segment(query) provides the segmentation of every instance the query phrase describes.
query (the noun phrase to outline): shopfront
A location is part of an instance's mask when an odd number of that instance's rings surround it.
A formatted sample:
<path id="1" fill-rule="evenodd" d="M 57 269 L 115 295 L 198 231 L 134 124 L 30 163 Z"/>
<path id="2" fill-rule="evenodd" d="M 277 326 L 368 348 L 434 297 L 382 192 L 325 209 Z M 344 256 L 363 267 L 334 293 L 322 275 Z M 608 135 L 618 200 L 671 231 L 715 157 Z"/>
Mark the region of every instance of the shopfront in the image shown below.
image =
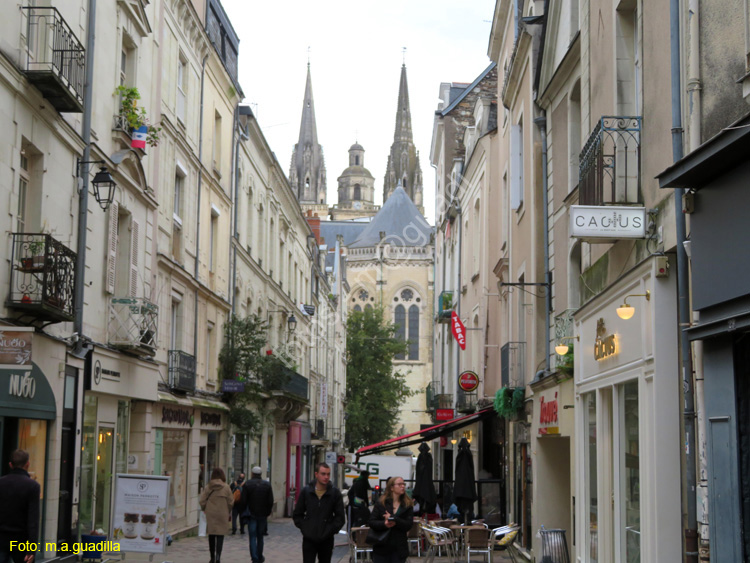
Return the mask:
<path id="1" fill-rule="evenodd" d="M 170 477 L 169 494 L 167 509 L 167 528 L 171 532 L 197 526 L 199 512 L 198 497 L 208 482 L 214 468 L 220 467 L 226 471 L 230 453 L 226 429 L 227 422 L 226 407 L 218 402 L 186 397 L 177 397 L 167 393 L 159 392 L 159 402 L 154 404 L 152 417 L 154 437 L 153 474 Z M 232 476 L 227 475 L 228 482 Z"/>
<path id="2" fill-rule="evenodd" d="M 534 399 L 531 435 L 535 457 L 533 466 L 534 474 L 533 478 L 535 499 L 532 529 L 537 530 L 543 525 L 549 529 L 564 529 L 573 560 L 573 492 L 575 427 L 574 406 L 574 384 L 572 378 L 557 372 L 531 384 Z M 532 541 L 535 553 L 540 553 L 540 541 L 535 535 Z"/>
<path id="3" fill-rule="evenodd" d="M 679 561 L 682 556 L 680 505 L 680 415 L 679 402 L 681 381 L 678 359 L 678 339 L 674 329 L 676 321 L 676 286 L 674 276 L 657 278 L 655 260 L 648 259 L 577 311 L 574 316 L 576 334 L 579 338 L 575 351 L 575 466 L 580 469 L 575 472 L 576 552 L 580 561 L 593 562 Z M 627 295 L 636 312 L 625 321 L 616 311 Z M 554 413 L 546 412 L 543 418 L 547 422 Z M 545 404 L 553 398 L 545 394 Z M 544 438 L 549 440 L 549 428 Z M 561 390 L 558 397 L 567 395 Z"/>

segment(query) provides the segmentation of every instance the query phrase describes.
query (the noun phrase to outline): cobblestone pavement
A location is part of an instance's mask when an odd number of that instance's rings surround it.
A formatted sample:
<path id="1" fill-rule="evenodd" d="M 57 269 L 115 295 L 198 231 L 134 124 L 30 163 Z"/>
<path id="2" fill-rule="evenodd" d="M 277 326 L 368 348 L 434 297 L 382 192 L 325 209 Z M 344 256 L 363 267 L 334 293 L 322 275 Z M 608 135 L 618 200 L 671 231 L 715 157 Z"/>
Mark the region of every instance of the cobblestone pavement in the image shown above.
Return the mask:
<path id="1" fill-rule="evenodd" d="M 269 521 L 269 535 L 265 538 L 264 555 L 267 563 L 302 563 L 301 545 L 302 541 L 301 535 L 290 518 Z M 165 555 L 155 555 L 153 561 L 159 563 L 166 561 L 174 563 L 208 563 L 210 558 L 207 538 L 193 536 L 176 540 L 168 547 Z M 250 563 L 248 534 L 240 535 L 239 530 L 236 535 L 226 535 L 220 563 Z M 345 534 L 339 534 L 336 538 L 332 563 L 349 563 L 349 549 Z M 125 563 L 148 561 L 148 557 L 141 554 L 126 554 Z M 493 562 L 498 563 L 511 560 L 501 557 L 502 553 L 493 554 Z M 472 563 L 485 561 L 481 555 L 472 556 Z M 411 557 L 408 563 L 418 563 L 425 558 Z M 448 563 L 448 558 L 435 558 L 435 563 Z"/>

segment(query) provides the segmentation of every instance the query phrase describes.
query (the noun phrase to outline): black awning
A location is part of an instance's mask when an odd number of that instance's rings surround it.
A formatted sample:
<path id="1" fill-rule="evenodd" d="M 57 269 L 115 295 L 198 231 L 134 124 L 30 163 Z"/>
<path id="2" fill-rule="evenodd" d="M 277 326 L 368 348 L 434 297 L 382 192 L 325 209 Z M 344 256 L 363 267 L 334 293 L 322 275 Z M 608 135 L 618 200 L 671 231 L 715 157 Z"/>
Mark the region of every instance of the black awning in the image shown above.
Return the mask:
<path id="1" fill-rule="evenodd" d="M 485 419 L 495 415 L 494 408 L 490 407 L 480 411 L 442 423 L 408 434 L 397 437 L 381 442 L 362 447 L 355 452 L 357 457 L 376 454 L 426 441 L 432 440 L 451 433 L 456 430 Z"/>

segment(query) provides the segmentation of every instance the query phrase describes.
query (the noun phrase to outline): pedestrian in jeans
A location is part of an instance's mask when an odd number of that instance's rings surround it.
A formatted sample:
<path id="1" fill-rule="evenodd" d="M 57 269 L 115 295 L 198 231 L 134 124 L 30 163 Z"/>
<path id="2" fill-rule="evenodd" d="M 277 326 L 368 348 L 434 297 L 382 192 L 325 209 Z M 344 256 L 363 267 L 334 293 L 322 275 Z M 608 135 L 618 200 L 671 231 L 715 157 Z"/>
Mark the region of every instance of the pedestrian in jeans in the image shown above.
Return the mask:
<path id="1" fill-rule="evenodd" d="M 330 563 L 334 545 L 334 537 L 343 526 L 345 522 L 345 513 L 341 492 L 330 483 L 331 469 L 326 463 L 320 463 L 316 466 L 315 475 L 315 480 L 303 488 L 293 512 L 293 519 L 295 524 L 301 531 L 303 535 L 303 563 L 315 563 L 316 557 L 319 563 Z"/>
<path id="2" fill-rule="evenodd" d="M 233 504 L 233 495 L 226 481 L 225 473 L 221 468 L 215 467 L 212 472 L 210 481 L 201 494 L 199 501 L 200 509 L 206 512 L 207 532 L 209 541 L 210 563 L 220 563 L 223 546 L 224 538 L 228 530 L 228 524 L 231 517 L 231 511 Z"/>
<path id="3" fill-rule="evenodd" d="M 40 485 L 29 476 L 28 470 L 30 466 L 29 455 L 26 451 L 19 449 L 12 452 L 9 465 L 10 473 L 0 479 L 0 563 L 34 563 L 35 553 L 16 549 L 10 550 L 10 541 L 37 543 L 39 517 Z"/>
<path id="4" fill-rule="evenodd" d="M 245 523 L 241 517 L 240 502 L 239 495 L 241 494 L 241 490 L 245 480 L 245 474 L 241 472 L 238 478 L 229 486 L 234 496 L 234 504 L 232 510 L 232 535 L 236 535 L 238 516 L 240 521 L 240 530 L 242 536 L 244 533 Z"/>
<path id="5" fill-rule="evenodd" d="M 247 524 L 249 539 L 249 545 L 252 563 L 263 563 L 264 536 L 267 530 L 267 520 L 272 511 L 274 502 L 273 493 L 270 483 L 261 479 L 262 469 L 258 466 L 252 467 L 251 478 L 243 484 L 240 504 L 242 513 L 247 508 L 250 514 Z"/>

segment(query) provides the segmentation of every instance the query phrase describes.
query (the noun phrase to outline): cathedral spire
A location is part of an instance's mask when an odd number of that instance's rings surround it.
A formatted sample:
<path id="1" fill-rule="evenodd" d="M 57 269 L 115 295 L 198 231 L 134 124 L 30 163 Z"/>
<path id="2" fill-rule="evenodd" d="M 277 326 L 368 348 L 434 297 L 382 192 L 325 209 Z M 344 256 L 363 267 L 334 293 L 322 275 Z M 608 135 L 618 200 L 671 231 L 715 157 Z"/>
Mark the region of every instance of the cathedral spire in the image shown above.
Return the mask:
<path id="1" fill-rule="evenodd" d="M 300 203 L 317 204 L 326 204 L 326 173 L 322 147 L 318 142 L 311 77 L 310 64 L 308 60 L 306 83 L 303 104 L 299 138 L 294 148 L 291 160 L 290 181 Z"/>
<path id="2" fill-rule="evenodd" d="M 401 70 L 394 137 L 391 147 L 384 179 L 383 201 L 385 202 L 400 184 L 415 204 L 420 212 L 424 215 L 423 200 L 422 171 L 419 162 L 419 154 L 413 142 L 412 128 L 406 72 L 406 67 L 403 63 Z"/>

